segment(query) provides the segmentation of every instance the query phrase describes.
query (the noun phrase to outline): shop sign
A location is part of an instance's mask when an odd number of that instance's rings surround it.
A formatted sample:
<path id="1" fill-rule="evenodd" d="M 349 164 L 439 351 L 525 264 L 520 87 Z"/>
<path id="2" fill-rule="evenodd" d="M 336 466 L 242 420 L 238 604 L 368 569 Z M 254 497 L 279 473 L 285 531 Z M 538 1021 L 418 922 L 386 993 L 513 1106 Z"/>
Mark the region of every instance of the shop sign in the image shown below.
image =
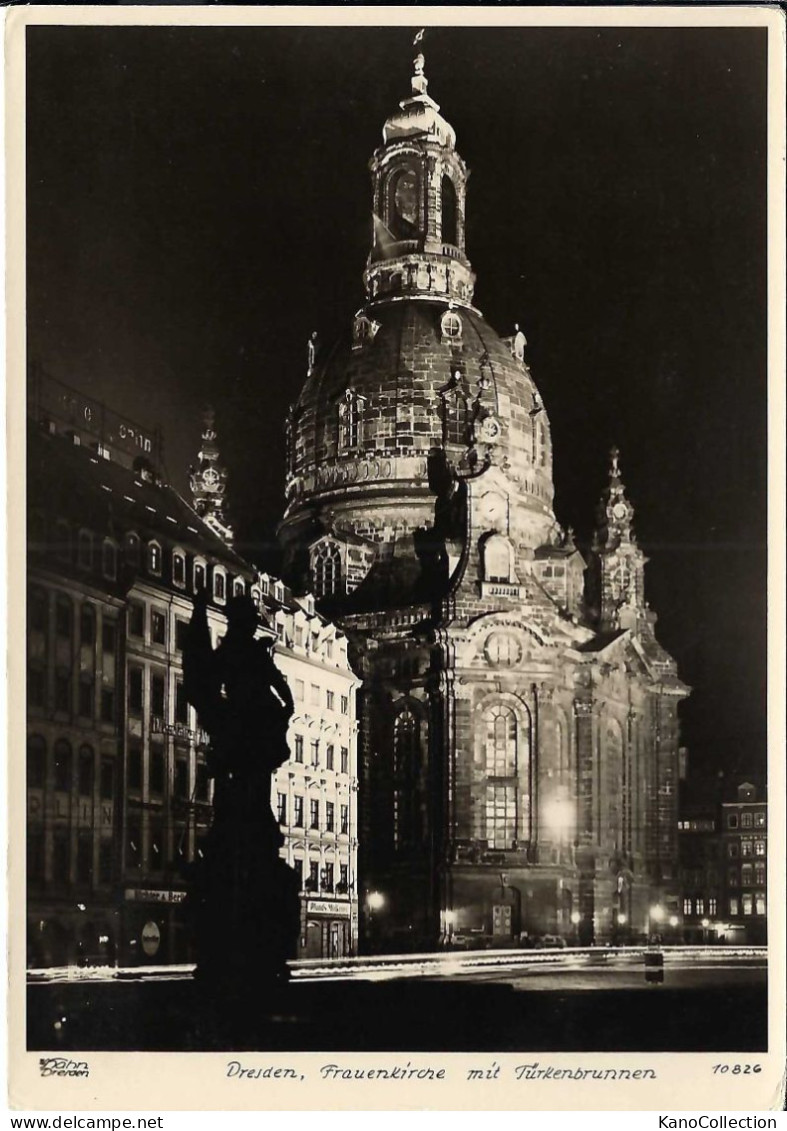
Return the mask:
<path id="1" fill-rule="evenodd" d="M 158 925 L 152 921 L 148 921 L 144 926 L 141 935 L 142 948 L 146 956 L 151 957 L 155 955 L 159 950 L 161 939 L 161 935 Z"/>
<path id="2" fill-rule="evenodd" d="M 139 889 L 125 889 L 125 900 L 130 901 L 175 904 L 181 903 L 186 897 L 186 892 L 169 890 Z"/>
<path id="3" fill-rule="evenodd" d="M 334 915 L 346 917 L 350 911 L 350 904 L 337 901 L 310 899 L 307 904 L 309 912 Z"/>

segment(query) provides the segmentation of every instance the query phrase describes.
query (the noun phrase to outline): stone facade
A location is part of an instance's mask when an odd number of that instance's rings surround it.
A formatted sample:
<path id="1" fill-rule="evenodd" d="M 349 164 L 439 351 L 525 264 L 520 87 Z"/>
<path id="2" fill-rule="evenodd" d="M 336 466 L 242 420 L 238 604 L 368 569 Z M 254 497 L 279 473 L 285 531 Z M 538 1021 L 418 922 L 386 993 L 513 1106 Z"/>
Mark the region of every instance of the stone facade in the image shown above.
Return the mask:
<path id="1" fill-rule="evenodd" d="M 419 55 L 411 96 L 383 128 L 384 144 L 371 161 L 375 236 L 365 274 L 366 302 L 334 347 L 316 356 L 290 420 L 287 508 L 280 532 L 288 578 L 296 591 L 313 591 L 350 637 L 359 689 L 360 867 L 364 890 L 375 893 L 376 912 L 367 925 L 367 946 L 391 949 L 438 945 L 454 938 L 502 945 L 527 935 L 557 934 L 584 942 L 643 934 L 652 904 L 677 911 L 678 702 L 689 692 L 654 635 L 655 618 L 644 599 L 644 558 L 637 545 L 616 451 L 587 563 L 554 514 L 550 423 L 524 356 L 524 339 L 502 340 L 472 304 L 474 278 L 464 246 L 466 168 L 455 150 L 455 134 L 429 96 Z"/>

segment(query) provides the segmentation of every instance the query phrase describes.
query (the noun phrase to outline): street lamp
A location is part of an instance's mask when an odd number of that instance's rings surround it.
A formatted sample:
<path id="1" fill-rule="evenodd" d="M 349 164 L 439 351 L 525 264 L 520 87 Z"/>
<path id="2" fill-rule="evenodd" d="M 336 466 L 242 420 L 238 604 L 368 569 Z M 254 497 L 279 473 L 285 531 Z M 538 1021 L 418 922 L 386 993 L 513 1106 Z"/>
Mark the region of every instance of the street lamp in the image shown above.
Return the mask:
<path id="1" fill-rule="evenodd" d="M 366 903 L 369 914 L 369 938 L 373 954 L 377 949 L 377 922 L 375 917 L 375 913 L 380 911 L 386 906 L 386 898 L 383 893 L 376 891 L 369 891 L 366 897 Z"/>
<path id="2" fill-rule="evenodd" d="M 659 924 L 663 921 L 665 914 L 664 908 L 659 904 L 654 904 L 649 907 L 647 929 L 649 943 L 651 942 L 652 928 L 652 924 Z"/>

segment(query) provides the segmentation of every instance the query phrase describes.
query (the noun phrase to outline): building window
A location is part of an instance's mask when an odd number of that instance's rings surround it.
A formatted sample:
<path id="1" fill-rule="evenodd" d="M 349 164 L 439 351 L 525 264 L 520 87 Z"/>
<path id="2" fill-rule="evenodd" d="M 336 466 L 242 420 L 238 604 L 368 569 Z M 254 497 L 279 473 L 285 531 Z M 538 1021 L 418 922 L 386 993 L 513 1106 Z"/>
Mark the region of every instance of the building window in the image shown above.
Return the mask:
<path id="1" fill-rule="evenodd" d="M 741 856 L 747 857 L 752 855 L 752 840 L 747 838 L 741 840 L 740 844 Z"/>
<path id="2" fill-rule="evenodd" d="M 162 562 L 162 553 L 160 545 L 155 541 L 148 544 L 147 564 L 149 572 L 158 576 L 161 574 Z"/>
<path id="3" fill-rule="evenodd" d="M 46 743 L 42 736 L 33 735 L 28 738 L 27 745 L 27 784 L 29 788 L 44 789 L 46 777 Z"/>
<path id="4" fill-rule="evenodd" d="M 93 549 L 93 538 L 88 532 L 80 531 L 78 537 L 77 561 L 78 567 L 88 570 L 92 569 Z"/>
<path id="5" fill-rule="evenodd" d="M 189 769 L 187 757 L 179 757 L 175 759 L 173 788 L 175 796 L 181 799 L 188 798 L 189 788 Z"/>
<path id="6" fill-rule="evenodd" d="M 186 568 L 185 556 L 181 553 L 175 550 L 172 557 L 172 573 L 173 583 L 179 586 L 185 586 Z"/>
<path id="7" fill-rule="evenodd" d="M 139 791 L 142 789 L 142 752 L 139 747 L 136 746 L 129 748 L 127 768 L 127 785 L 130 790 Z"/>
<path id="8" fill-rule="evenodd" d="M 128 824 L 127 843 L 127 867 L 135 869 L 141 867 L 142 861 L 142 833 L 141 826 L 138 821 L 133 821 Z"/>
<path id="9" fill-rule="evenodd" d="M 199 760 L 196 765 L 195 778 L 195 800 L 203 802 L 207 802 L 209 798 L 209 777 L 207 764 Z"/>
<path id="10" fill-rule="evenodd" d="M 167 630 L 167 620 L 166 615 L 161 612 L 156 610 L 152 610 L 151 615 L 151 638 L 153 643 L 162 645 L 166 644 Z"/>
<path id="11" fill-rule="evenodd" d="M 766 842 L 763 840 L 756 840 L 754 846 L 755 851 L 755 855 L 760 856 L 764 856 L 766 853 Z"/>
<path id="12" fill-rule="evenodd" d="M 315 593 L 319 597 L 329 597 L 341 593 L 342 583 L 341 554 L 338 546 L 334 543 L 324 542 L 316 549 L 313 560 L 313 581 Z"/>
<path id="13" fill-rule="evenodd" d="M 754 866 L 755 878 L 755 882 L 757 886 L 764 886 L 766 882 L 766 866 L 764 862 L 756 862 Z"/>
<path id="14" fill-rule="evenodd" d="M 742 828 L 751 828 L 753 824 L 753 816 L 751 812 L 745 812 L 741 814 L 740 824 Z"/>
<path id="15" fill-rule="evenodd" d="M 766 824 L 766 813 L 763 811 L 755 813 L 754 817 L 754 821 L 755 827 L 764 828 Z"/>
<path id="16" fill-rule="evenodd" d="M 322 880 L 322 891 L 334 892 L 334 865 L 331 863 L 324 866 Z"/>
<path id="17" fill-rule="evenodd" d="M 304 797 L 296 795 L 294 798 L 294 815 L 293 824 L 295 827 L 302 828 L 304 823 Z"/>
<path id="18" fill-rule="evenodd" d="M 338 407 L 339 435 L 339 450 L 355 450 L 361 444 L 362 436 L 364 398 L 357 394 L 353 390 L 347 389 Z"/>
<path id="19" fill-rule="evenodd" d="M 696 914 L 700 916 L 704 914 L 704 898 L 698 897 L 696 900 Z"/>
<path id="20" fill-rule="evenodd" d="M 497 849 L 507 849 L 512 847 L 516 840 L 517 826 L 516 785 L 498 782 L 486 785 L 485 814 L 486 837 L 489 847 Z"/>
<path id="21" fill-rule="evenodd" d="M 102 629 L 102 649 L 105 655 L 114 655 L 116 648 L 116 626 L 114 621 L 103 620 Z"/>
<path id="22" fill-rule="evenodd" d="M 302 764 L 304 760 L 304 741 L 302 735 L 296 735 L 294 741 L 295 749 L 294 751 L 295 761 Z"/>
<path id="23" fill-rule="evenodd" d="M 345 774 L 349 773 L 349 749 L 346 747 L 341 747 L 341 773 Z"/>
<path id="24" fill-rule="evenodd" d="M 52 878 L 56 885 L 67 885 L 70 881 L 70 839 L 67 832 L 59 830 L 55 832 L 53 843 Z"/>
<path id="25" fill-rule="evenodd" d="M 300 679 L 295 679 L 295 698 L 300 701 L 303 701 L 305 693 L 305 686 L 304 681 Z"/>
<path id="26" fill-rule="evenodd" d="M 319 829 L 320 825 L 320 814 L 319 816 L 320 805 L 319 800 L 313 798 L 310 802 L 310 822 L 309 827 L 312 829 Z"/>
<path id="27" fill-rule="evenodd" d="M 347 893 L 349 888 L 348 871 L 349 873 L 348 865 L 343 863 L 339 867 L 339 882 L 336 889 L 341 893 Z"/>
<path id="28" fill-rule="evenodd" d="M 137 667 L 130 667 L 129 672 L 129 698 L 128 700 L 129 712 L 135 714 L 141 714 L 143 707 L 143 672 L 141 668 Z"/>
<path id="29" fill-rule="evenodd" d="M 739 874 L 737 868 L 730 868 L 728 871 L 728 886 L 733 887 L 739 886 Z"/>
<path id="30" fill-rule="evenodd" d="M 349 830 L 349 809 L 348 805 L 344 804 L 340 806 L 340 833 L 344 834 L 348 834 Z"/>
<path id="31" fill-rule="evenodd" d="M 243 578 L 236 578 L 233 584 L 233 592 L 234 596 L 241 596 L 245 595 L 245 584 Z M 252 593 L 252 598 L 255 596 Z"/>
<path id="32" fill-rule="evenodd" d="M 115 692 L 111 689 L 104 688 L 101 692 L 101 722 L 111 724 L 115 723 Z"/>
<path id="33" fill-rule="evenodd" d="M 140 562 L 140 541 L 138 537 L 135 533 L 131 532 L 126 535 L 125 541 L 124 554 L 126 564 L 134 569 L 138 569 Z"/>
<path id="34" fill-rule="evenodd" d="M 739 847 L 737 841 L 730 841 L 728 844 L 728 856 L 732 858 L 737 857 L 739 853 Z"/>
<path id="35" fill-rule="evenodd" d="M 165 758 L 163 749 L 159 746 L 152 749 L 151 752 L 149 774 L 149 785 L 151 793 L 163 794 L 165 787 Z"/>
<path id="36" fill-rule="evenodd" d="M 755 895 L 755 912 L 757 916 L 764 916 L 766 913 L 766 896 L 764 892 L 757 892 Z"/>
<path id="37" fill-rule="evenodd" d="M 194 591 L 198 592 L 205 589 L 206 573 L 205 565 L 201 563 L 194 563 Z"/>
<path id="38" fill-rule="evenodd" d="M 184 685 L 180 680 L 176 684 L 176 694 L 175 717 L 175 721 L 186 725 L 188 724 L 189 707 Z"/>
<path id="39" fill-rule="evenodd" d="M 71 709 L 71 682 L 70 673 L 60 670 L 55 673 L 55 710 L 64 713 L 69 713 Z"/>
<path id="40" fill-rule="evenodd" d="M 165 713 L 165 681 L 163 676 L 154 672 L 151 676 L 150 692 L 151 690 L 151 714 L 162 719 Z"/>
<path id="41" fill-rule="evenodd" d="M 328 690 L 326 693 L 326 706 L 327 710 L 332 711 L 334 710 L 335 700 L 335 695 L 333 691 Z"/>
<path id="42" fill-rule="evenodd" d="M 129 603 L 128 614 L 128 628 L 129 634 L 136 637 L 143 638 L 145 630 L 145 608 L 143 604 L 136 602 Z"/>
<path id="43" fill-rule="evenodd" d="M 684 897 L 683 904 L 683 912 L 684 916 L 690 916 L 692 913 L 692 900 L 688 897 Z"/>
<path id="44" fill-rule="evenodd" d="M 100 785 L 100 795 L 103 800 L 112 800 L 114 796 L 114 761 L 108 758 L 103 758 L 101 762 Z"/>
<path id="45" fill-rule="evenodd" d="M 462 337 L 462 324 L 461 317 L 455 311 L 449 310 L 442 315 L 440 324 L 442 337 L 451 340 L 456 340 Z M 452 240 L 445 240 L 444 242 L 455 242 Z"/>
<path id="46" fill-rule="evenodd" d="M 334 746 L 330 743 L 326 748 L 326 769 L 330 770 L 334 770 Z"/>
<path id="47" fill-rule="evenodd" d="M 349 697 L 342 695 L 340 701 L 341 707 L 340 707 L 342 715 L 347 715 L 349 712 Z"/>
<path id="48" fill-rule="evenodd" d="M 715 916 L 717 913 L 717 899 L 714 897 L 710 897 L 708 903 L 708 911 L 710 916 Z"/>
<path id="49" fill-rule="evenodd" d="M 67 740 L 61 739 L 55 742 L 54 751 L 54 787 L 56 791 L 70 793 L 72 785 L 72 749 Z"/>
<path id="50" fill-rule="evenodd" d="M 493 778 L 515 778 L 517 773 L 517 728 L 516 717 L 510 708 L 495 705 L 484 713 L 485 731 L 485 760 L 487 776 Z"/>
<path id="51" fill-rule="evenodd" d="M 80 829 L 78 834 L 76 864 L 76 879 L 78 883 L 88 884 L 92 878 L 93 868 L 93 838 L 91 830 Z"/>
<path id="52" fill-rule="evenodd" d="M 99 843 L 99 883 L 106 885 L 113 883 L 114 873 L 114 857 L 112 840 L 101 840 Z"/>
<path id="53" fill-rule="evenodd" d="M 738 815 L 733 813 L 728 814 L 728 819 L 727 824 L 730 829 L 738 829 Z"/>
<path id="54" fill-rule="evenodd" d="M 319 767 L 319 740 L 311 740 L 310 746 L 311 748 L 311 765 L 315 768 Z"/>
<path id="55" fill-rule="evenodd" d="M 501 534 L 495 534 L 487 538 L 483 545 L 484 577 L 486 581 L 510 583 L 514 580 L 514 555 L 513 548 L 509 540 Z"/>
<path id="56" fill-rule="evenodd" d="M 326 802 L 326 831 L 333 832 L 335 827 L 335 807 L 333 802 Z"/>
<path id="57" fill-rule="evenodd" d="M 58 595 L 56 599 L 55 616 L 55 630 L 57 635 L 63 638 L 70 638 L 72 630 L 72 605 L 70 599 L 62 595 Z"/>
<path id="58" fill-rule="evenodd" d="M 91 798 L 93 794 L 95 766 L 95 755 L 92 747 L 86 744 L 80 747 L 79 756 L 78 783 L 79 796 Z"/>
<path id="59" fill-rule="evenodd" d="M 105 540 L 102 547 L 102 570 L 104 577 L 110 580 L 115 580 L 117 576 L 117 548 L 113 542 Z"/>
<path id="60" fill-rule="evenodd" d="M 27 678 L 27 691 L 29 704 L 33 707 L 43 707 L 45 699 L 45 674 L 42 668 L 35 664 L 31 664 L 28 669 Z"/>
<path id="61" fill-rule="evenodd" d="M 422 837 L 422 828 L 419 789 L 421 769 L 421 748 L 418 721 L 410 709 L 406 708 L 397 717 L 394 724 L 393 745 L 393 834 L 394 846 L 398 849 L 415 847 L 420 844 Z"/>
<path id="62" fill-rule="evenodd" d="M 737 916 L 739 913 L 739 902 L 737 897 L 730 897 L 729 902 L 729 914 L 732 916 Z"/>
<path id="63" fill-rule="evenodd" d="M 310 684 L 310 703 L 314 706 L 319 706 L 320 700 L 320 690 L 319 686 L 315 684 Z"/>
<path id="64" fill-rule="evenodd" d="M 150 824 L 150 866 L 151 870 L 161 870 L 165 864 L 165 857 L 164 832 L 162 822 L 158 819 L 151 819 Z"/>
<path id="65" fill-rule="evenodd" d="M 225 601 L 226 586 L 225 575 L 221 572 L 217 570 L 214 573 L 214 596 L 216 600 Z"/>
<path id="66" fill-rule="evenodd" d="M 175 624 L 175 646 L 178 651 L 183 651 L 186 643 L 187 638 L 188 622 L 176 619 Z"/>
<path id="67" fill-rule="evenodd" d="M 745 887 L 751 886 L 753 877 L 753 868 L 752 864 L 748 863 L 741 866 L 741 885 Z"/>
<path id="68" fill-rule="evenodd" d="M 279 792 L 277 795 L 277 818 L 279 825 L 285 826 L 287 822 L 287 794 Z"/>
<path id="69" fill-rule="evenodd" d="M 744 916 L 750 916 L 753 912 L 753 897 L 751 893 L 743 893 L 741 902 L 742 904 L 742 912 Z"/>
<path id="70" fill-rule="evenodd" d="M 313 891 L 317 891 L 319 882 L 319 865 L 317 861 L 311 861 L 309 864 L 309 874 L 304 886 L 306 890 Z"/>
<path id="71" fill-rule="evenodd" d="M 82 645 L 86 647 L 92 647 L 95 643 L 95 635 L 96 629 L 95 612 L 91 604 L 83 604 L 80 617 L 80 636 Z"/>

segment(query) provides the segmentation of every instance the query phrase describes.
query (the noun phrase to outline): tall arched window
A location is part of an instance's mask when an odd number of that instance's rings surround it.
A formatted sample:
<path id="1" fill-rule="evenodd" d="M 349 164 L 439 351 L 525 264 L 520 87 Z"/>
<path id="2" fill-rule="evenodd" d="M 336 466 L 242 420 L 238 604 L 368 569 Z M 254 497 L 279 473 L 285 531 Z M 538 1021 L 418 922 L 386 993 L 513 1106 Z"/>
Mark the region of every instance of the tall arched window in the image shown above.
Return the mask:
<path id="1" fill-rule="evenodd" d="M 499 703 L 487 709 L 482 719 L 486 780 L 483 811 L 482 836 L 490 848 L 501 850 L 514 848 L 518 845 L 520 824 L 524 825 L 529 801 L 527 794 L 520 795 L 520 732 L 516 715 L 510 707 Z"/>
<path id="2" fill-rule="evenodd" d="M 347 388 L 338 408 L 339 428 L 339 450 L 357 449 L 362 441 L 363 411 L 365 398 Z"/>
<path id="3" fill-rule="evenodd" d="M 484 542 L 483 550 L 484 576 L 485 581 L 511 582 L 513 578 L 513 549 L 509 540 L 504 535 L 493 535 Z"/>
<path id="4" fill-rule="evenodd" d="M 133 532 L 128 532 L 125 538 L 124 555 L 126 565 L 132 569 L 138 569 L 140 562 L 140 541 L 138 535 Z"/>
<path id="5" fill-rule="evenodd" d="M 313 561 L 313 579 L 315 591 L 318 597 L 322 597 L 338 595 L 341 591 L 341 556 L 339 548 L 335 543 L 325 542 L 316 549 Z"/>
<path id="6" fill-rule="evenodd" d="M 442 243 L 447 244 L 457 245 L 457 201 L 456 192 L 453 182 L 448 176 L 443 175 L 441 185 L 441 196 L 442 202 L 441 221 Z"/>
<path id="7" fill-rule="evenodd" d="M 605 792 L 606 796 L 606 826 L 611 844 L 619 848 L 623 846 L 624 817 L 629 806 L 629 795 L 624 780 L 623 741 L 622 728 L 616 720 L 612 719 L 607 721 L 605 746 L 606 770 Z"/>
<path id="8" fill-rule="evenodd" d="M 405 167 L 394 172 L 388 184 L 388 207 L 389 229 L 397 240 L 413 239 L 418 233 L 419 215 L 419 180 L 417 172 L 411 168 Z"/>
<path id="9" fill-rule="evenodd" d="M 394 726 L 393 761 L 393 830 L 394 847 L 398 850 L 412 850 L 421 844 L 423 837 L 423 830 L 421 817 L 419 785 L 421 756 L 418 720 L 409 708 L 405 708 L 397 717 Z"/>

